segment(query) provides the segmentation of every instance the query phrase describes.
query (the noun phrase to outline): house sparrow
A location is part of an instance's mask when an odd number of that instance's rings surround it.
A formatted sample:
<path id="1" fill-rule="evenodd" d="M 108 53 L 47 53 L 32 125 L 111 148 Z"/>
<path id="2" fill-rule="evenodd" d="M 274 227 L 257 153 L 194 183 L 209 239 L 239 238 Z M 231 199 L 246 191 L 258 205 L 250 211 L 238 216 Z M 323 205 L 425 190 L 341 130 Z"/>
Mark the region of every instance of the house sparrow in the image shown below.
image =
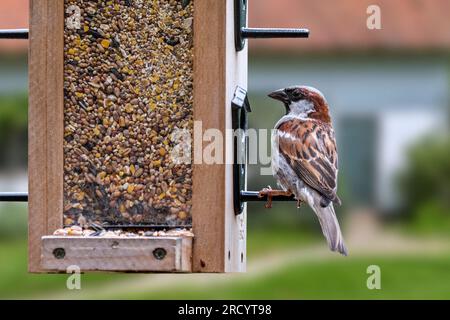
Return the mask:
<path id="1" fill-rule="evenodd" d="M 314 88 L 305 86 L 293 86 L 270 93 L 269 97 L 281 101 L 286 109 L 286 114 L 276 124 L 274 133 L 272 137 L 272 171 L 279 185 L 284 190 L 273 190 L 269 188 L 264 189 L 259 193 L 260 197 L 267 196 L 268 200 L 267 208 L 271 206 L 271 197 L 277 195 L 293 195 L 299 202 L 305 202 L 313 209 L 319 220 L 324 235 L 331 250 L 347 256 L 347 251 L 336 215 L 332 203 L 340 205 L 341 201 L 337 195 L 338 156 L 334 132 L 329 113 L 327 101 L 321 92 Z"/>

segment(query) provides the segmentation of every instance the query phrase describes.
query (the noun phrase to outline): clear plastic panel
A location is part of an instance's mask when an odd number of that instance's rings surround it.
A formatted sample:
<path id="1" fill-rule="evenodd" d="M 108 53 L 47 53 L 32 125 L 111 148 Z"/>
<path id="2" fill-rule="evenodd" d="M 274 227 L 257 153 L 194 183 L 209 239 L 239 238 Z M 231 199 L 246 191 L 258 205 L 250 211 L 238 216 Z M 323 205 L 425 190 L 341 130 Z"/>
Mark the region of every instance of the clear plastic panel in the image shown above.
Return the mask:
<path id="1" fill-rule="evenodd" d="M 191 136 L 193 124 L 193 2 L 185 0 L 123 0 L 107 1 L 65 0 L 64 95 L 64 225 L 70 225 L 91 222 L 110 225 L 150 225 L 187 226 L 191 225 L 192 167 L 188 161 L 175 161 L 173 155 L 176 143 L 175 133 L 184 132 Z"/>

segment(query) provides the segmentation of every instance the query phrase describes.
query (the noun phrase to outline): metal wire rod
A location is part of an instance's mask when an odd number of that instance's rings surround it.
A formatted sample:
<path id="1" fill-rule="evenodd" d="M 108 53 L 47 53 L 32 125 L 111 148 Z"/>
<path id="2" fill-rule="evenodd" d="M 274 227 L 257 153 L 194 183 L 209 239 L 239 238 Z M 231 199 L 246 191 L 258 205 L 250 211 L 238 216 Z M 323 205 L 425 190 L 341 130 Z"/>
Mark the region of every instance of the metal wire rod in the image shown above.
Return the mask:
<path id="1" fill-rule="evenodd" d="M 101 225 L 102 228 L 107 230 L 116 229 L 152 229 L 156 230 L 173 229 L 188 229 L 192 227 L 193 226 L 189 224 L 187 225 L 161 225 L 143 224 L 144 225 L 135 224 L 125 225 L 127 224 L 123 225 Z"/>
<path id="2" fill-rule="evenodd" d="M 0 29 L 0 39 L 28 39 L 29 35 L 29 30 L 27 29 Z"/>
<path id="3" fill-rule="evenodd" d="M 0 192 L 0 202 L 28 202 L 28 193 L 24 192 Z"/>
<path id="4" fill-rule="evenodd" d="M 266 28 L 242 28 L 241 32 L 243 38 L 309 38 L 309 30 L 304 28 L 300 29 L 288 29 Z"/>
<path id="5" fill-rule="evenodd" d="M 28 193 L 24 192 L 2 192 L 0 195 L 0 202 L 28 202 Z M 259 191 L 241 191 L 241 201 L 246 202 L 262 202 L 267 201 L 267 196 L 259 197 Z M 286 197 L 288 196 L 275 196 L 271 199 L 274 201 L 295 201 L 294 196 Z M 137 225 L 129 227 L 139 227 Z M 158 226 L 150 226 L 152 227 L 156 227 Z M 181 227 L 180 225 L 175 227 Z"/>
<path id="6" fill-rule="evenodd" d="M 267 201 L 267 196 L 259 197 L 259 192 L 257 191 L 241 191 L 241 201 L 244 202 L 250 202 L 250 201 L 254 202 L 258 201 L 260 202 Z M 272 201 L 296 201 L 294 197 L 294 195 L 290 196 L 274 196 L 272 197 Z"/>

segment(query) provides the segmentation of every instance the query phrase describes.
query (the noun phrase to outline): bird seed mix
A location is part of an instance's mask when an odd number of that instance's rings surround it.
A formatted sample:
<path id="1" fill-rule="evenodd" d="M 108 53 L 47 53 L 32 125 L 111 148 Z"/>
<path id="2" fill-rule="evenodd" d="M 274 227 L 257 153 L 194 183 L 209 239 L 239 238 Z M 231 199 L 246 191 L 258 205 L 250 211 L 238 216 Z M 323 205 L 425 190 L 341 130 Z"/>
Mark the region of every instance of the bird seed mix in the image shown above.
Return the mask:
<path id="1" fill-rule="evenodd" d="M 171 138 L 175 129 L 183 129 L 192 135 L 193 119 L 193 3 L 189 0 L 65 0 L 64 65 L 64 225 L 69 226 L 87 222 L 105 225 L 150 225 L 187 226 L 191 225 L 192 169 L 191 164 L 178 164 L 169 156 L 175 145 Z"/>

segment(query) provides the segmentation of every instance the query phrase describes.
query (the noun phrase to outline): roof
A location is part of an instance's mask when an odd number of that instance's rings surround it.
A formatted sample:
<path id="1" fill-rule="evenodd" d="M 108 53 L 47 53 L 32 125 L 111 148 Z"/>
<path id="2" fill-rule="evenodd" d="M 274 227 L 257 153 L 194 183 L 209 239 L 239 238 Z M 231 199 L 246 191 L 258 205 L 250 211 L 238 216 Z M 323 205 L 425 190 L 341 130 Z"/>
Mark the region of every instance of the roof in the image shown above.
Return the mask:
<path id="1" fill-rule="evenodd" d="M 0 0 L 0 29 L 11 29 L 28 28 L 29 24 L 28 22 L 29 18 L 29 0 Z M 28 44 L 27 41 L 21 40 L 0 40 L 0 52 L 26 52 Z"/>
<path id="2" fill-rule="evenodd" d="M 450 0 L 339 0 L 254 0 L 249 2 L 249 27 L 306 27 L 311 31 L 309 40 L 299 39 L 285 39 L 251 40 L 251 48 L 258 49 L 270 49 L 280 51 L 286 51 L 299 49 L 316 51 L 339 50 L 395 49 L 450 49 Z M 378 5 L 381 10 L 381 30 L 369 30 L 366 23 L 368 18 L 367 7 L 374 4 Z"/>
<path id="3" fill-rule="evenodd" d="M 309 39 L 281 39 L 251 40 L 251 48 L 257 51 L 294 51 L 298 50 L 307 51 L 388 49 L 450 49 L 450 0 L 338 0 L 249 0 L 249 27 L 306 27 L 310 29 L 311 34 Z M 0 0 L 0 28 L 28 28 L 29 0 Z M 366 28 L 367 6 L 377 4 L 381 9 L 382 30 L 370 30 Z M 0 45 L 0 51 L 25 51 L 28 43 L 22 40 L 1 40 Z"/>

